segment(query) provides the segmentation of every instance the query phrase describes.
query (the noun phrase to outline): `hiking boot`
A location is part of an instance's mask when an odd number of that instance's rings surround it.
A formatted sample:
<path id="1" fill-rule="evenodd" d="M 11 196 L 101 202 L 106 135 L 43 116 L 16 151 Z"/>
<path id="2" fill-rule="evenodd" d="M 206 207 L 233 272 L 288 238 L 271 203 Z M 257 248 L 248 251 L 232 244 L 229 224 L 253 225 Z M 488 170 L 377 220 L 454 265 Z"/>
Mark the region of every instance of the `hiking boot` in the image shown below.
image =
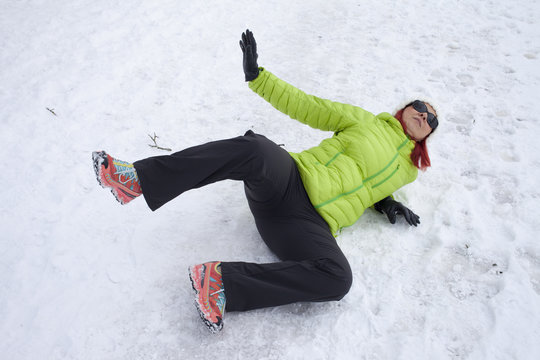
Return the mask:
<path id="1" fill-rule="evenodd" d="M 196 265 L 189 267 L 189 274 L 193 288 L 196 293 L 195 303 L 202 320 L 212 333 L 217 333 L 223 328 L 223 317 L 225 310 L 226 301 L 222 279 L 221 270 L 221 262 L 209 262 L 202 264 Z"/>
<path id="2" fill-rule="evenodd" d="M 121 204 L 126 204 L 142 194 L 142 190 L 140 184 L 136 171 L 133 164 L 116 159 L 107 154 L 103 151 L 98 152 L 93 152 L 92 154 L 94 169 L 98 183 L 104 188 L 109 187 L 112 193 Z"/>

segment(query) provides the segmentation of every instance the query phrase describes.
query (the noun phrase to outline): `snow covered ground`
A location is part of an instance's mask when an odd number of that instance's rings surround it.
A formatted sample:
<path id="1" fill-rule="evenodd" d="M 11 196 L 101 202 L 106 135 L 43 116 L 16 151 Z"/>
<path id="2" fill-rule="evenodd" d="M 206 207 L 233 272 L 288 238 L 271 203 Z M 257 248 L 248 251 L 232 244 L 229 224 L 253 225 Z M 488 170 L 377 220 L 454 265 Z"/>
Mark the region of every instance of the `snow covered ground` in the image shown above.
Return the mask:
<path id="1" fill-rule="evenodd" d="M 0 3 L 0 226 L 0 352 L 2 359 L 206 359 L 214 358 L 236 359 L 540 359 L 540 140 L 540 3 L 536 1 L 421 0 L 312 1 L 205 1 L 5 0 Z M 224 331 L 214 336 L 204 328 L 192 303 L 193 297 L 186 270 L 189 265 L 213 259 L 268 262 L 276 259 L 258 237 L 239 182 L 228 181 L 186 193 L 153 214 L 141 199 L 123 207 L 96 183 L 91 164 L 91 151 L 103 149 L 127 161 L 167 152 L 149 148 L 154 131 L 161 146 L 179 149 L 207 141 L 239 135 L 250 129 L 262 133 L 294 152 L 315 145 L 330 134 L 308 128 L 282 115 L 249 90 L 243 79 L 239 36 L 249 26 L 259 43 L 259 64 L 308 93 L 361 106 L 372 112 L 393 111 L 405 101 L 420 96 L 432 99 L 442 122 L 429 144 L 433 167 L 395 195 L 421 216 L 421 226 L 412 229 L 402 221 L 393 226 L 371 209 L 354 225 L 344 230 L 337 239 L 350 261 L 355 277 L 351 291 L 341 302 L 294 305 L 226 315 Z"/>

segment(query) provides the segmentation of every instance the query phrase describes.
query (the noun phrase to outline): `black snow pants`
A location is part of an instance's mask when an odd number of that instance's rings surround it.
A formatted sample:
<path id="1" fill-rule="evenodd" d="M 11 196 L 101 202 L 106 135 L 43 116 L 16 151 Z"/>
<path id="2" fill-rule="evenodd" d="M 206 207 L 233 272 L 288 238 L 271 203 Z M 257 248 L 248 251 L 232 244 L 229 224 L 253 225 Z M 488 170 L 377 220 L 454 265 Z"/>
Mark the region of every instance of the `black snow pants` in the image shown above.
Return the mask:
<path id="1" fill-rule="evenodd" d="M 300 302 L 340 300 L 349 291 L 352 281 L 351 269 L 324 219 L 316 212 L 309 199 L 294 160 L 286 151 L 264 136 L 248 131 L 245 135 L 226 140 L 216 141 L 186 149 L 171 155 L 152 157 L 134 163 L 147 205 L 154 211 L 183 192 L 225 179 L 242 180 L 250 209 L 254 216 L 258 231 L 267 245 L 282 261 L 273 263 L 260 264 L 241 262 L 222 262 L 221 268 L 225 291 L 227 311 L 241 311 Z"/>

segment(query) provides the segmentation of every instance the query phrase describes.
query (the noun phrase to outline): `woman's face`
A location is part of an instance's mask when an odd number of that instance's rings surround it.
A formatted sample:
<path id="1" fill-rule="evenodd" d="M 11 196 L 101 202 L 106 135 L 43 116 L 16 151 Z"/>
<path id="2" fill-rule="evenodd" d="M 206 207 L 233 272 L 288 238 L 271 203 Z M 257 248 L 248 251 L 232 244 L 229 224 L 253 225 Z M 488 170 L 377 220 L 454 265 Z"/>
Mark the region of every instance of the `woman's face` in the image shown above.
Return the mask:
<path id="1" fill-rule="evenodd" d="M 430 134 L 432 130 L 427 121 L 427 113 L 421 113 L 415 110 L 412 105 L 406 107 L 403 112 L 402 119 L 406 126 L 408 135 L 415 141 L 420 141 Z M 433 107 L 429 103 L 425 103 L 429 112 L 435 115 L 437 115 Z"/>

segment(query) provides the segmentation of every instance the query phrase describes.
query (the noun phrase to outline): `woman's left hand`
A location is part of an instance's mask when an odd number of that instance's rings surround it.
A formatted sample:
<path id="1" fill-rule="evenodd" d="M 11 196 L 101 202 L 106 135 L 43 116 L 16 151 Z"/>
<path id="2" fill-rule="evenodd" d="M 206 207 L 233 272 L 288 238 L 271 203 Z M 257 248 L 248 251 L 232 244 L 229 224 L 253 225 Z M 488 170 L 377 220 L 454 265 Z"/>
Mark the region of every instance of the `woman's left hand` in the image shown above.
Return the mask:
<path id="1" fill-rule="evenodd" d="M 390 197 L 387 197 L 374 205 L 374 208 L 378 211 L 386 214 L 391 224 L 395 224 L 397 214 L 403 215 L 408 223 L 412 226 L 416 226 L 420 223 L 419 216 L 405 206 L 401 203 L 394 200 Z"/>
<path id="2" fill-rule="evenodd" d="M 245 80 L 250 81 L 255 80 L 259 74 L 259 70 L 257 60 L 258 56 L 257 51 L 257 45 L 252 32 L 248 30 L 244 33 L 242 33 L 242 38 L 239 43 L 243 54 L 243 67 L 245 75 Z"/>

